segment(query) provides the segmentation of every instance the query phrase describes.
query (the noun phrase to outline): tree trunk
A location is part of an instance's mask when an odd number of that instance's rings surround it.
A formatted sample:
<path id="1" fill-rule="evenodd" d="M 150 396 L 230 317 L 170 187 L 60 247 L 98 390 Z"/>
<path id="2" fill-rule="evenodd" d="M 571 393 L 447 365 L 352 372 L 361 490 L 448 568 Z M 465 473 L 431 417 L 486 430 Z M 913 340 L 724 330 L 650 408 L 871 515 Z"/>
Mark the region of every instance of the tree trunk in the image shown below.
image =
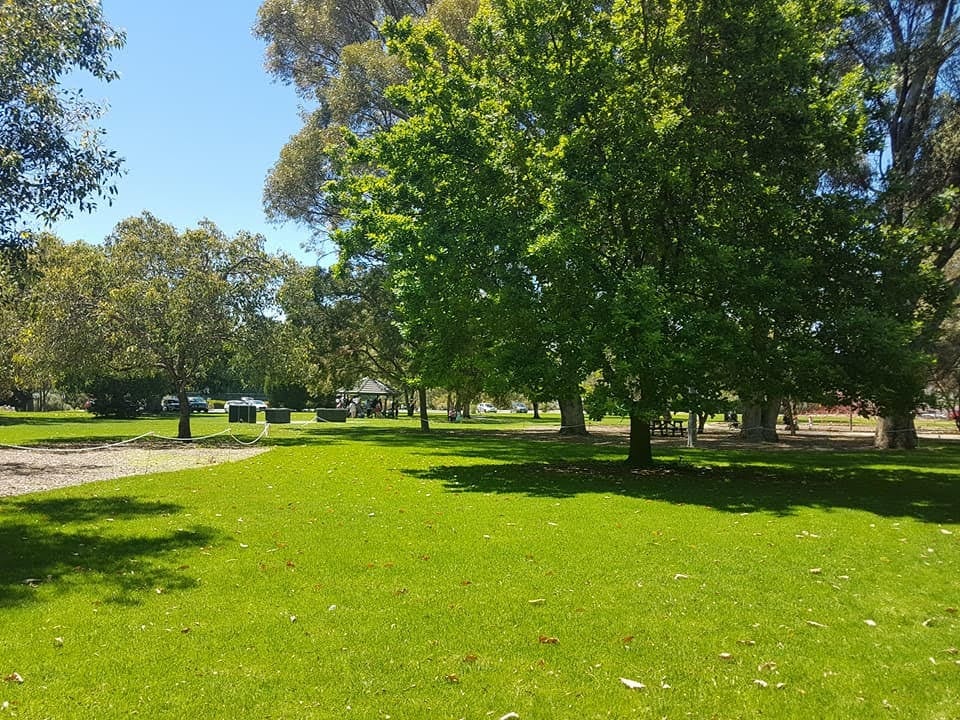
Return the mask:
<path id="1" fill-rule="evenodd" d="M 779 439 L 777 434 L 776 423 L 782 398 L 773 397 L 763 401 L 755 401 L 744 404 L 740 437 L 744 442 L 775 442 Z"/>
<path id="2" fill-rule="evenodd" d="M 533 420 L 537 420 L 541 419 L 539 412 L 539 402 L 535 401 L 532 403 L 533 415 Z"/>
<path id="3" fill-rule="evenodd" d="M 425 432 L 430 430 L 429 421 L 427 411 L 427 395 L 425 387 L 422 386 L 418 388 L 418 394 L 420 409 L 420 429 Z"/>
<path id="4" fill-rule="evenodd" d="M 878 418 L 874 442 L 875 449 L 915 449 L 918 445 L 918 438 L 914 421 L 914 416 L 911 412 L 907 414 L 895 414 Z"/>
<path id="5" fill-rule="evenodd" d="M 705 428 L 705 424 L 709 415 L 705 412 L 697 412 L 697 433 L 703 433 Z"/>
<path id="6" fill-rule="evenodd" d="M 569 435 L 588 435 L 585 420 L 582 399 L 579 394 L 574 396 L 565 398 L 559 398 L 559 404 L 561 415 L 561 423 L 560 434 Z"/>
<path id="7" fill-rule="evenodd" d="M 180 407 L 179 408 L 178 439 L 189 439 L 192 437 L 190 423 L 190 404 L 185 390 L 180 390 L 177 394 Z"/>
<path id="8" fill-rule="evenodd" d="M 635 409 L 631 408 L 630 421 L 630 429 L 629 452 L 627 460 L 627 464 L 632 467 L 647 467 L 653 464 L 650 424 L 648 418 L 639 416 Z"/>

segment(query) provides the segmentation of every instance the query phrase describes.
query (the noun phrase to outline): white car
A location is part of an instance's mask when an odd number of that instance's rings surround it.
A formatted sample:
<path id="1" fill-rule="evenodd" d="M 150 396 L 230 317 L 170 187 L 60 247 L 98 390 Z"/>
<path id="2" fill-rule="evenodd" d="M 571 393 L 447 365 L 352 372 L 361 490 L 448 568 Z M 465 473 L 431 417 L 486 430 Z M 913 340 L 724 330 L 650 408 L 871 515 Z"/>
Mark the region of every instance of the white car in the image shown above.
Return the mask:
<path id="1" fill-rule="evenodd" d="M 258 411 L 264 411 L 268 406 L 266 402 L 250 397 L 243 397 L 239 400 L 229 400 L 224 403 L 224 410 L 229 410 L 230 406 L 253 406 L 257 407 Z"/>
<path id="2" fill-rule="evenodd" d="M 496 413 L 498 410 L 494 405 L 484 402 L 480 402 L 477 407 L 477 413 Z"/>

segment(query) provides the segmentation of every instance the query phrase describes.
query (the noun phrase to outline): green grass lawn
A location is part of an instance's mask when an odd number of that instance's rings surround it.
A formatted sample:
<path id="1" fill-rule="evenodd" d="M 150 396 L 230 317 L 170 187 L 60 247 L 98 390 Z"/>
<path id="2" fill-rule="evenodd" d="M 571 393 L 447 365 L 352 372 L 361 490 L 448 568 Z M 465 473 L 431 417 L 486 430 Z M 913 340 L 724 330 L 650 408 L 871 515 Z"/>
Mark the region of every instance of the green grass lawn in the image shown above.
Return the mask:
<path id="1" fill-rule="evenodd" d="M 0 718 L 500 718 L 513 711 L 521 718 L 960 718 L 960 443 L 934 445 L 913 453 L 657 449 L 665 463 L 655 471 L 627 472 L 621 446 L 481 431 L 526 428 L 532 420 L 505 415 L 418 433 L 415 420 L 272 426 L 270 451 L 247 461 L 174 473 L 122 479 L 0 501 L 0 679 Z M 0 444 L 122 439 L 157 428 L 175 434 L 175 418 L 112 423 L 71 414 L 0 417 Z M 196 416 L 194 435 L 225 428 L 224 416 Z M 250 440 L 260 428 L 231 426 Z M 620 678 L 644 684 L 631 690 Z"/>

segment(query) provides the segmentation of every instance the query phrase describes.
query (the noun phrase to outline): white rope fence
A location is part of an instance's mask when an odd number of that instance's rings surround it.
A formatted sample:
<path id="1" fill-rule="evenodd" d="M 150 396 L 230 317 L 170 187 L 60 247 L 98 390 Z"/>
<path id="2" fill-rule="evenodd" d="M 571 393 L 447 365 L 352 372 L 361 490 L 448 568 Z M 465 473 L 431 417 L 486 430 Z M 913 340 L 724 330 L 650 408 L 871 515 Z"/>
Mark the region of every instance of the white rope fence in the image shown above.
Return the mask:
<path id="1" fill-rule="evenodd" d="M 203 436 L 187 438 L 178 438 L 161 435 L 153 431 L 148 432 L 130 439 L 95 446 L 71 447 L 67 448 L 59 447 L 25 446 L 0 443 L 0 448 L 27 451 L 69 454 L 113 449 L 143 440 L 155 439 L 165 441 L 174 441 L 184 443 L 191 443 L 227 435 L 237 443 L 246 446 L 252 446 L 259 442 L 269 434 L 270 423 L 264 423 L 263 429 L 253 441 L 245 441 L 236 436 L 229 427 L 219 432 Z"/>

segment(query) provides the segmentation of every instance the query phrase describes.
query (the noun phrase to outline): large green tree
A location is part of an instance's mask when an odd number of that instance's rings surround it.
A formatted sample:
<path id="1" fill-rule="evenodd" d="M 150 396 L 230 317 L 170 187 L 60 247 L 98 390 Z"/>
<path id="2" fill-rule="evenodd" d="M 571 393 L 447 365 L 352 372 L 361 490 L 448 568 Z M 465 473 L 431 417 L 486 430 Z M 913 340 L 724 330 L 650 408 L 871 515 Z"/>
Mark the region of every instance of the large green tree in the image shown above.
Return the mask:
<path id="1" fill-rule="evenodd" d="M 240 341 L 244 330 L 272 305 L 279 266 L 264 250 L 264 237 L 244 232 L 229 238 L 208 220 L 182 232 L 147 213 L 119 223 L 104 244 L 107 269 L 105 296 L 97 311 L 97 318 L 106 333 L 106 346 L 110 349 L 113 363 L 121 367 L 153 369 L 163 374 L 180 401 L 179 438 L 190 438 L 190 413 L 187 393 L 216 363 L 218 357 Z"/>
<path id="2" fill-rule="evenodd" d="M 864 138 L 858 77 L 826 62 L 844 9 L 830 2 L 652 5 L 648 4 L 501 0 L 477 23 L 479 52 L 471 53 L 431 23 L 399 23 L 390 32 L 411 80 L 390 95 L 410 118 L 358 145 L 357 166 L 376 168 L 349 181 L 343 199 L 351 224 L 340 237 L 348 252 L 376 247 L 402 282 L 401 299 L 421 326 L 443 327 L 446 314 L 492 328 L 496 314 L 522 318 L 524 305 L 551 294 L 552 350 L 566 337 L 579 338 L 603 389 L 631 409 L 631 463 L 651 461 L 648 421 L 678 401 L 686 408 L 739 380 L 728 373 L 750 353 L 769 354 L 771 334 L 780 337 L 784 353 L 812 343 L 821 349 L 806 365 L 808 377 L 816 376 L 816 363 L 853 348 L 838 333 L 825 340 L 838 306 L 808 299 L 831 296 L 841 280 L 817 278 L 810 268 L 825 248 L 841 254 L 856 226 L 829 212 L 824 176 L 849 173 Z M 520 298 L 479 291 L 461 280 L 483 269 Z M 852 380 L 839 370 L 828 377 L 852 391 Z M 565 295 L 573 310 L 567 319 L 555 309 Z M 768 388 L 774 379 L 763 372 L 753 380 Z M 777 291 L 786 282 L 797 282 L 785 299 Z"/>
<path id="3" fill-rule="evenodd" d="M 960 81 L 960 12 L 953 0 L 867 0 L 860 13 L 848 20 L 849 38 L 842 59 L 864 69 L 874 83 L 873 106 L 874 129 L 883 142 L 863 174 L 864 185 L 876 203 L 889 236 L 924 244 L 925 253 L 904 255 L 918 269 L 930 266 L 943 274 L 960 250 L 960 210 L 956 136 Z M 902 393 L 889 393 L 881 409 L 875 441 L 878 447 L 916 447 L 917 439 L 913 413 L 924 384 L 921 380 L 901 386 Z M 933 350 L 943 315 L 951 308 L 949 298 L 944 298 L 937 313 L 928 312 L 926 297 L 898 297 L 897 302 L 911 302 L 918 313 L 912 345 L 916 356 Z M 955 290 L 960 286 L 955 275 L 951 278 Z"/>
<path id="4" fill-rule="evenodd" d="M 92 0 L 59 0 L 53 3 L 34 0 L 0 2 L 0 248 L 23 243 L 22 221 L 36 218 L 49 222 L 71 213 L 72 209 L 89 210 L 96 206 L 93 199 L 98 193 L 115 191 L 108 183 L 119 172 L 120 160 L 100 143 L 102 131 L 90 125 L 101 113 L 101 107 L 84 99 L 80 91 L 65 90 L 60 83 L 66 74 L 79 68 L 106 82 L 117 76 L 108 66 L 113 51 L 122 45 L 124 37 L 105 22 L 100 3 Z"/>

